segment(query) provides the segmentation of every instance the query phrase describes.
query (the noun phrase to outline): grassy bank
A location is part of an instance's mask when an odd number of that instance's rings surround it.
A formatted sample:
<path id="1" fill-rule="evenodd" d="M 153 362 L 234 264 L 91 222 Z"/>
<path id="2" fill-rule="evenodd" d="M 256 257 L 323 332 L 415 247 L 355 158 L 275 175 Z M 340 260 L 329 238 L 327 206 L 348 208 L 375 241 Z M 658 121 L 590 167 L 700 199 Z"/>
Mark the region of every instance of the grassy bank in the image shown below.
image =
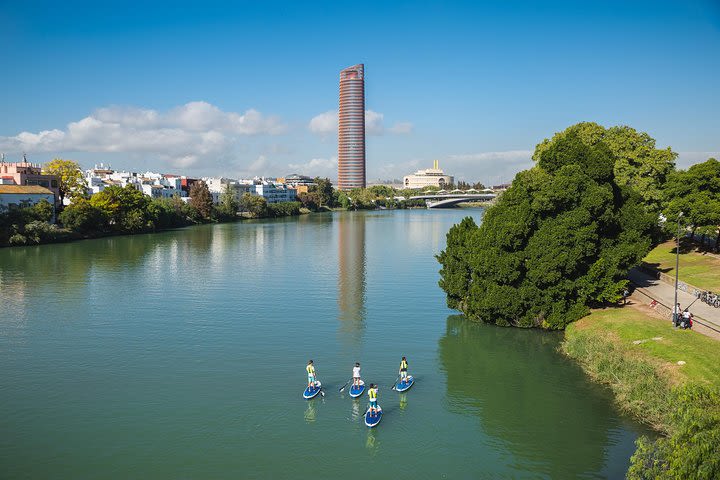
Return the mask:
<path id="1" fill-rule="evenodd" d="M 567 355 L 579 361 L 588 374 L 613 390 L 620 408 L 661 432 L 663 436 L 654 441 L 643 436 L 638 442 L 638 449 L 632 460 L 627 478 L 718 478 L 720 474 L 720 365 L 720 343 L 695 332 L 673 329 L 669 323 L 634 308 L 627 307 L 598 310 L 567 328 L 562 348 Z"/>
<path id="2" fill-rule="evenodd" d="M 680 280 L 700 288 L 717 292 L 720 291 L 720 259 L 714 256 L 700 253 L 687 248 L 681 248 L 680 256 Z M 673 240 L 661 244 L 654 248 L 645 258 L 645 262 L 654 266 L 670 276 L 675 276 L 675 244 Z"/>

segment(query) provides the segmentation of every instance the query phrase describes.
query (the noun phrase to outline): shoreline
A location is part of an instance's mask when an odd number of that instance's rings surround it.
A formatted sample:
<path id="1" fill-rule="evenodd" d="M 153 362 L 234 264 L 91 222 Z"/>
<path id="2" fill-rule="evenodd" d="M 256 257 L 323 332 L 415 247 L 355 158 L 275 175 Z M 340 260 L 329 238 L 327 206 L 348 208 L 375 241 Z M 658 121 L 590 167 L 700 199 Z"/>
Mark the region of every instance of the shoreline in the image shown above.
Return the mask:
<path id="1" fill-rule="evenodd" d="M 559 350 L 567 357 L 577 362 L 583 370 L 593 381 L 608 386 L 613 393 L 614 401 L 620 410 L 653 429 L 659 436 L 654 439 L 642 435 L 636 442 L 636 450 L 632 457 L 626 478 L 713 478 L 720 470 L 720 445 L 707 439 L 720 437 L 720 368 L 716 365 L 720 357 L 720 345 L 717 340 L 689 330 L 674 329 L 667 321 L 633 296 L 627 306 L 596 310 L 566 328 Z M 702 470 L 710 472 L 710 476 L 696 474 Z"/>

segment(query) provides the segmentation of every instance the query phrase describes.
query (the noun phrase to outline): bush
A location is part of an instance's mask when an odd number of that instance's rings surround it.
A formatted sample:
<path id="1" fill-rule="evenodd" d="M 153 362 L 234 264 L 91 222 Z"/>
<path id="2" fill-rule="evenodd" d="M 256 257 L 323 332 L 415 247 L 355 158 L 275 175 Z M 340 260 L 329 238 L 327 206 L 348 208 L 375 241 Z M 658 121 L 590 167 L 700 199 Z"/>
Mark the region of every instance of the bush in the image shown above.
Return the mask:
<path id="1" fill-rule="evenodd" d="M 300 210 L 301 202 L 280 202 L 278 203 L 272 203 L 267 205 L 267 213 L 269 217 L 277 217 L 294 216 L 300 214 Z"/>
<path id="2" fill-rule="evenodd" d="M 66 207 L 59 216 L 60 223 L 66 228 L 84 235 L 92 233 L 99 233 L 108 230 L 108 217 L 102 209 L 95 206 L 86 200 L 82 199 Z"/>

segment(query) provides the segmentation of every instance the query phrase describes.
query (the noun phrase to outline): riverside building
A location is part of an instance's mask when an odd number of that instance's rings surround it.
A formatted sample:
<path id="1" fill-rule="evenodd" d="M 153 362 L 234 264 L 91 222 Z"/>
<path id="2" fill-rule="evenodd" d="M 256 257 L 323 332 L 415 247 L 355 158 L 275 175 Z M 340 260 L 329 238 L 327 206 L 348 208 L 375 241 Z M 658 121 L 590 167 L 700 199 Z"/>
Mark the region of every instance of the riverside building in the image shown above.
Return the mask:
<path id="1" fill-rule="evenodd" d="M 438 160 L 435 160 L 432 168 L 417 171 L 413 174 L 404 177 L 403 183 L 403 187 L 409 189 L 421 189 L 427 187 L 437 187 L 441 189 L 454 183 L 454 177 L 450 175 L 446 175 L 443 170 L 439 168 L 439 164 Z"/>
<path id="2" fill-rule="evenodd" d="M 343 69 L 340 73 L 338 132 L 338 189 L 343 190 L 349 190 L 355 188 L 365 188 L 366 184 L 365 128 L 364 68 L 364 64 L 359 64 Z"/>

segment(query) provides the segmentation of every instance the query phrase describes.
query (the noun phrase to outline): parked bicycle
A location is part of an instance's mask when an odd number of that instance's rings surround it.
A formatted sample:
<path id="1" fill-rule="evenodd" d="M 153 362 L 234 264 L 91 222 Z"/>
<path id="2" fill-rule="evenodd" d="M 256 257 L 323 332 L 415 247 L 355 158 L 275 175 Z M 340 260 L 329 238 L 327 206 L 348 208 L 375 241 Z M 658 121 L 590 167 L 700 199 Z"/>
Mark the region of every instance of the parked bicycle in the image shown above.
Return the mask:
<path id="1" fill-rule="evenodd" d="M 702 302 L 707 304 L 716 308 L 720 308 L 720 295 L 714 293 L 710 291 L 700 291 L 696 290 L 695 293 L 696 297 L 702 301 Z"/>

